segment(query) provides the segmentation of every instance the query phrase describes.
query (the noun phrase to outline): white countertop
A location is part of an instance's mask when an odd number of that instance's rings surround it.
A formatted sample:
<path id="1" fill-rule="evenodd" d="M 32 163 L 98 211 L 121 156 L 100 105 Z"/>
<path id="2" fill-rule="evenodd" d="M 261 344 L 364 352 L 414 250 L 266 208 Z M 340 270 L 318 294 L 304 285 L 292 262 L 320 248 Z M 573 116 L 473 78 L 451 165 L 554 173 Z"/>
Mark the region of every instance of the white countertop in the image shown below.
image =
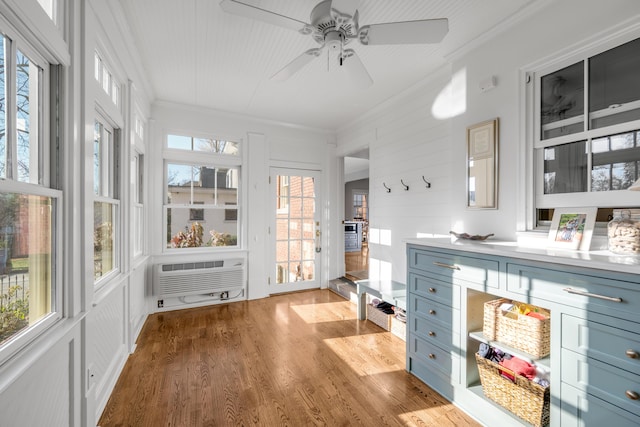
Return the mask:
<path id="1" fill-rule="evenodd" d="M 640 274 L 640 255 L 617 255 L 605 250 L 601 251 L 581 251 L 550 248 L 536 248 L 519 246 L 517 242 L 495 240 L 477 241 L 436 237 L 424 237 L 422 238 L 412 238 L 404 240 L 405 243 L 430 247 L 501 256 L 573 266 L 636 274 Z"/>

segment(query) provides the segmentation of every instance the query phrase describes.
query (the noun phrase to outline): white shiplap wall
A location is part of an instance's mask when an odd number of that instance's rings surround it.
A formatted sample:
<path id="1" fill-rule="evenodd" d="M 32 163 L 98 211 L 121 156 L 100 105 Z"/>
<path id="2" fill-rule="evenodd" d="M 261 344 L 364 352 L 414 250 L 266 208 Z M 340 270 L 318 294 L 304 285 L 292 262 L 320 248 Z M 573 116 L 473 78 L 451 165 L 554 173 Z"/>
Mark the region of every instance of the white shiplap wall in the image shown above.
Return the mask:
<path id="1" fill-rule="evenodd" d="M 435 101 L 449 83 L 449 69 L 444 69 L 426 81 L 380 106 L 364 117 L 342 129 L 338 133 L 338 155 L 346 155 L 368 146 L 370 163 L 370 277 L 392 278 L 404 282 L 406 260 L 403 239 L 415 237 L 421 233 L 440 234 L 449 232 L 450 222 L 451 153 L 450 144 L 450 120 L 435 118 L 432 112 Z M 433 185 L 427 189 L 422 176 Z M 383 187 L 383 183 L 392 189 L 390 193 Z M 401 180 L 410 188 L 405 191 Z"/>

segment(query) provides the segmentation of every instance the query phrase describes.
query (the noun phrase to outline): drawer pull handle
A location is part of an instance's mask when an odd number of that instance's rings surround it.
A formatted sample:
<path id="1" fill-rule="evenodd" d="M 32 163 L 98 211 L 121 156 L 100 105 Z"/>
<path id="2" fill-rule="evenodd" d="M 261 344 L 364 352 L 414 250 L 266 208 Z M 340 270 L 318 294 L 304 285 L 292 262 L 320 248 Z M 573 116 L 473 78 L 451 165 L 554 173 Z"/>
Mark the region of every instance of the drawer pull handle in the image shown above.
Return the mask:
<path id="1" fill-rule="evenodd" d="M 429 309 L 429 314 L 434 315 L 436 314 L 436 311 L 432 309 L 430 311 Z"/>
<path id="2" fill-rule="evenodd" d="M 456 265 L 452 265 L 434 261 L 433 264 L 437 266 L 454 270 L 461 270 L 459 269 L 461 268 Z"/>
<path id="3" fill-rule="evenodd" d="M 622 298 L 616 297 L 612 297 L 596 294 L 591 293 L 573 289 L 571 288 L 565 288 L 564 291 L 570 293 L 570 294 L 574 294 L 601 299 L 609 301 L 618 302 L 623 302 Z"/>
<path id="4" fill-rule="evenodd" d="M 632 400 L 636 400 L 640 399 L 640 395 L 636 392 L 635 391 L 627 390 L 625 393 L 628 398 Z"/>
<path id="5" fill-rule="evenodd" d="M 427 290 L 431 293 L 436 293 L 436 289 L 431 287 L 432 288 L 430 288 Z"/>
<path id="6" fill-rule="evenodd" d="M 436 336 L 436 333 L 433 331 L 429 331 L 428 335 L 432 337 Z"/>
<path id="7" fill-rule="evenodd" d="M 630 358 L 632 359 L 636 359 L 640 358 L 640 355 L 635 351 L 631 349 L 627 350 L 626 349 L 625 355 Z"/>
<path id="8" fill-rule="evenodd" d="M 436 359 L 436 355 L 432 353 L 431 353 L 427 356 L 431 359 Z M 626 393 L 630 393 L 629 391 Z"/>

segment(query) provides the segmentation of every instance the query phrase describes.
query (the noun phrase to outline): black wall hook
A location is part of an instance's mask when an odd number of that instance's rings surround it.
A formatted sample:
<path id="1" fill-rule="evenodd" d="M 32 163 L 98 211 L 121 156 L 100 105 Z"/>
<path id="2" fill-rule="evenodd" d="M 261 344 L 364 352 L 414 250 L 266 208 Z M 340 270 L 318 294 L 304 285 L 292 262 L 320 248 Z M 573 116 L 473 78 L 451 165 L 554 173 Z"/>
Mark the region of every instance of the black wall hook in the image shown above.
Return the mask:
<path id="1" fill-rule="evenodd" d="M 431 188 L 431 183 L 426 180 L 424 176 L 422 176 L 423 181 L 426 183 L 426 188 Z"/>
<path id="2" fill-rule="evenodd" d="M 404 187 L 405 191 L 408 191 L 409 190 L 409 186 L 404 183 L 402 179 L 401 178 L 401 183 Z"/>
<path id="3" fill-rule="evenodd" d="M 387 184 L 383 182 L 383 186 L 386 188 L 386 192 L 389 193 L 391 192 L 391 188 L 390 188 L 386 185 Z"/>

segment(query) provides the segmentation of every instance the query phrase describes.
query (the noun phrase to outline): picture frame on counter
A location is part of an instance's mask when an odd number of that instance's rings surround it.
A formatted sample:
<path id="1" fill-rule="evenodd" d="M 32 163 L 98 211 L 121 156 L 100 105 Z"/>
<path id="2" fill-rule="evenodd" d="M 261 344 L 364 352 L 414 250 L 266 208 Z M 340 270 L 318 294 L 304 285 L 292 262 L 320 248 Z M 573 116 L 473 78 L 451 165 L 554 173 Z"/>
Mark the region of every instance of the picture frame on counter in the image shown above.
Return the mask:
<path id="1" fill-rule="evenodd" d="M 555 208 L 548 236 L 548 246 L 554 248 L 560 248 L 574 250 L 589 251 L 594 228 L 597 209 L 596 207 L 587 207 L 585 208 Z"/>

